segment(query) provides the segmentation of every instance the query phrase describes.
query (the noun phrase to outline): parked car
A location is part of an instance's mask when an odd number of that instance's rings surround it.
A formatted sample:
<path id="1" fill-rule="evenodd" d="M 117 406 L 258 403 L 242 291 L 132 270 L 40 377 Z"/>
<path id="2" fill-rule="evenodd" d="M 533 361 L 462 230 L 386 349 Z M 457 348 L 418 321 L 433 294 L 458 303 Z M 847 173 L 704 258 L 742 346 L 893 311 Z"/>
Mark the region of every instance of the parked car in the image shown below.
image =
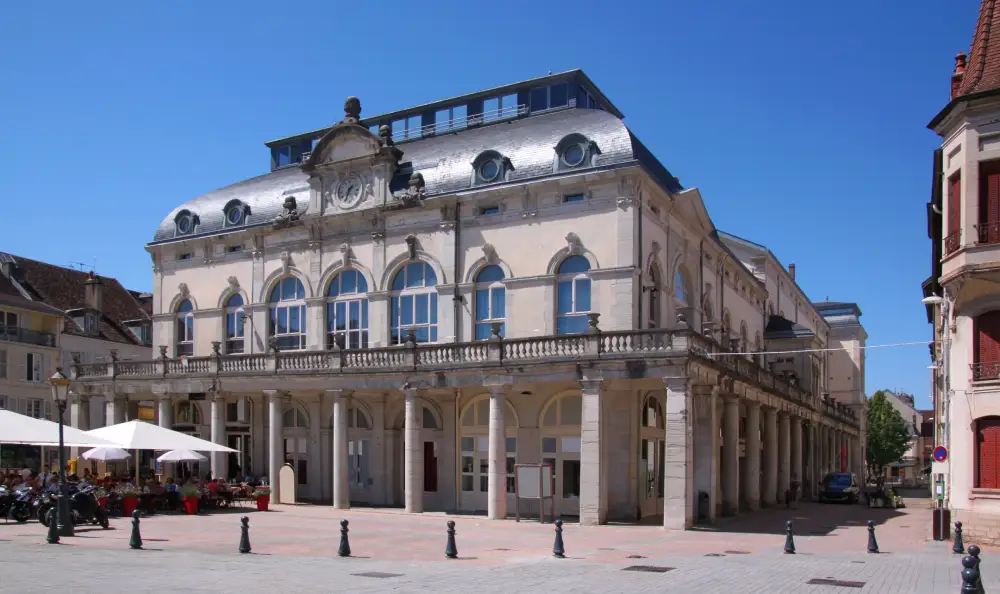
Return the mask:
<path id="1" fill-rule="evenodd" d="M 856 477 L 853 473 L 830 473 L 821 481 L 818 500 L 821 502 L 832 501 L 846 501 L 851 504 L 855 504 L 859 501 L 860 493 L 860 487 Z"/>

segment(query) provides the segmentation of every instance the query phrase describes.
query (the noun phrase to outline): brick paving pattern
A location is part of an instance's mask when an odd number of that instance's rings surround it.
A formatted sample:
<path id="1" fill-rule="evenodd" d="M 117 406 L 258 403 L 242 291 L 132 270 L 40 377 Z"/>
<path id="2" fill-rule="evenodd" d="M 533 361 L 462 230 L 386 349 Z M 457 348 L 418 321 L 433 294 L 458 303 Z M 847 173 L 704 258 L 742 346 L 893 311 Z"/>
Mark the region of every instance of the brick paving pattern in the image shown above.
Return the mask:
<path id="1" fill-rule="evenodd" d="M 252 555 L 238 554 L 240 511 L 195 517 L 158 515 L 141 521 L 145 551 L 128 550 L 129 520 L 115 519 L 112 530 L 86 527 L 59 546 L 44 544 L 45 531 L 38 523 L 0 525 L 0 589 L 13 592 L 41 592 L 61 587 L 85 594 L 91 592 L 106 594 L 162 591 L 167 584 L 192 592 L 320 591 L 381 592 L 504 592 L 541 590 L 547 592 L 623 592 L 627 591 L 789 593 L 805 592 L 952 593 L 960 591 L 960 556 L 950 553 L 950 543 L 928 542 L 930 515 L 927 509 L 868 510 L 860 506 L 824 506 L 805 504 L 798 510 L 770 510 L 718 523 L 710 529 L 682 532 L 666 531 L 657 526 L 565 527 L 566 560 L 551 557 L 553 527 L 529 522 L 489 522 L 483 518 L 429 514 L 411 517 L 396 510 L 354 510 L 339 513 L 328 507 L 275 506 L 273 512 L 244 511 L 250 518 Z M 1000 554 L 985 548 L 982 556 L 986 591 L 1000 586 Z M 352 559 L 338 559 L 339 520 L 350 519 Z M 456 520 L 459 560 L 445 560 L 446 520 Z M 795 520 L 797 555 L 782 555 L 784 521 Z M 865 554 L 868 518 L 876 523 L 881 555 Z M 807 584 L 813 578 L 864 582 L 862 589 Z M 674 568 L 665 572 L 621 571 L 633 565 Z M 396 574 L 392 578 L 360 575 Z"/>

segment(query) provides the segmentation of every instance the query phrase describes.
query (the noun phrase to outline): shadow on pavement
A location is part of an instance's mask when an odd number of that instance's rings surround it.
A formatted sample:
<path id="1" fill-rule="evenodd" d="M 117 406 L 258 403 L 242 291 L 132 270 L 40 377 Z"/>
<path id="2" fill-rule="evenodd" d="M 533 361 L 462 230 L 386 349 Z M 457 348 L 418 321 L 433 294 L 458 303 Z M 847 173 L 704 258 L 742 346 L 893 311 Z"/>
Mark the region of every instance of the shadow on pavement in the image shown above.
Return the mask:
<path id="1" fill-rule="evenodd" d="M 787 521 L 792 520 L 794 534 L 804 536 L 826 536 L 838 528 L 866 526 L 869 519 L 879 526 L 891 519 L 904 515 L 903 512 L 889 508 L 877 508 L 871 509 L 861 504 L 815 503 L 800 503 L 798 509 L 779 507 L 763 509 L 757 512 L 748 512 L 735 517 L 716 519 L 714 524 L 696 525 L 692 531 L 728 533 L 763 534 L 784 534 Z"/>

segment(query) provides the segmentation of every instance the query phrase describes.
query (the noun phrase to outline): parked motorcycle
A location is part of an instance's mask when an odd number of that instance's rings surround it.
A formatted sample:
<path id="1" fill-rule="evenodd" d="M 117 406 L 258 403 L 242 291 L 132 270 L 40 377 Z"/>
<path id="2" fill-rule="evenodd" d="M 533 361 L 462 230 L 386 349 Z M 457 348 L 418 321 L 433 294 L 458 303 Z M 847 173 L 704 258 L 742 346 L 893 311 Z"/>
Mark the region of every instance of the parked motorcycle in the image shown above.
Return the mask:
<path id="1" fill-rule="evenodd" d="M 55 506 L 57 500 L 54 494 L 47 490 L 41 490 L 36 496 L 32 502 L 33 515 L 41 522 L 44 523 L 44 518 L 48 511 Z"/>
<path id="2" fill-rule="evenodd" d="M 32 498 L 32 489 L 29 487 L 22 487 L 10 490 L 5 487 L 0 487 L 0 514 L 6 518 L 14 520 L 19 523 L 25 523 L 31 518 L 32 512 L 31 502 Z"/>
<path id="3" fill-rule="evenodd" d="M 70 514 L 73 525 L 78 525 L 87 523 L 94 524 L 100 524 L 103 529 L 109 528 L 109 520 L 107 514 L 99 504 L 94 487 L 88 485 L 77 490 L 69 495 Z M 47 527 L 56 519 L 57 507 L 53 507 L 48 510 L 43 518 L 42 523 Z"/>

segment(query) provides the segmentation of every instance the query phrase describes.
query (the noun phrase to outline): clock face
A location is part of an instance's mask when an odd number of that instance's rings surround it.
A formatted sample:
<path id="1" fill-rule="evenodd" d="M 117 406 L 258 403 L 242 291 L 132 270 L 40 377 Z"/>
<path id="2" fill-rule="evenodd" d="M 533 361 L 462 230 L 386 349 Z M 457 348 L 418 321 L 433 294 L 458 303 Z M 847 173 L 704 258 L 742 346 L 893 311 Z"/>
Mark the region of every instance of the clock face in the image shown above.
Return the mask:
<path id="1" fill-rule="evenodd" d="M 337 198 L 341 207 L 349 208 L 354 206 L 360 201 L 363 185 L 361 179 L 357 176 L 351 176 L 342 181 L 337 188 Z"/>

